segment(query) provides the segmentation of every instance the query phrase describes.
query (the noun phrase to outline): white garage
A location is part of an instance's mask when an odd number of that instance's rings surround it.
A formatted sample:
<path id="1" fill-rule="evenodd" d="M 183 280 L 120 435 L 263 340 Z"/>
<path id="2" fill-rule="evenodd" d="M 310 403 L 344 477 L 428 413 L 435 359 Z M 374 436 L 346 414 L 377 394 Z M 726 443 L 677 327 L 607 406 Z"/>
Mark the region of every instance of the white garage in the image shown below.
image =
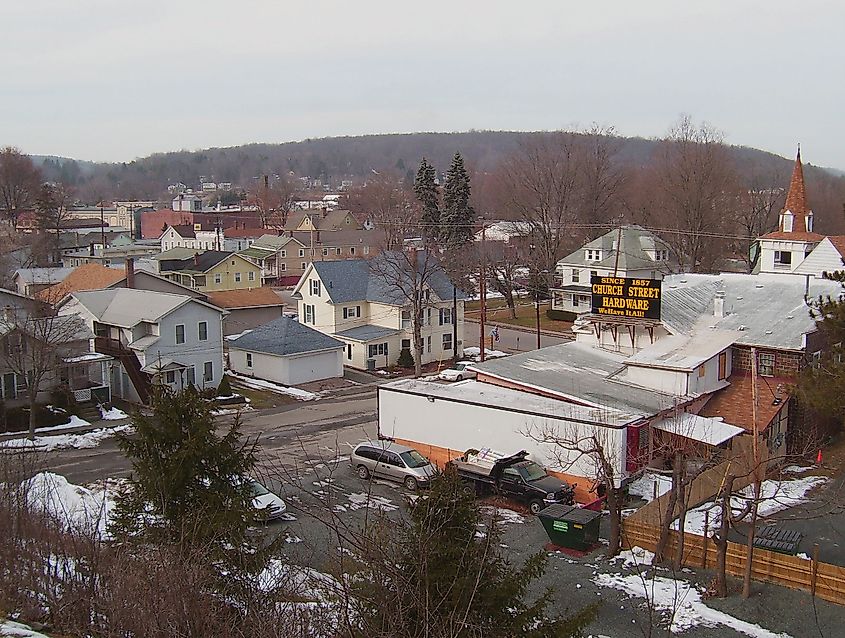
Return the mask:
<path id="1" fill-rule="evenodd" d="M 342 358 L 345 344 L 334 338 L 308 327 L 289 317 L 282 317 L 255 329 L 229 342 L 229 365 L 232 372 L 285 385 L 294 385 L 343 376 Z"/>

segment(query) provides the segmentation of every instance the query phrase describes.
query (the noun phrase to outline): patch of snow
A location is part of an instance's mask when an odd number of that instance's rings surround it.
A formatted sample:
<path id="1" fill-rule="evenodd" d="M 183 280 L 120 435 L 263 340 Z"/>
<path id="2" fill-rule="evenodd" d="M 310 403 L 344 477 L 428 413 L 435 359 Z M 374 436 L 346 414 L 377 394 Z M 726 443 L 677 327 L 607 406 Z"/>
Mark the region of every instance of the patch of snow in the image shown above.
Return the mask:
<path id="1" fill-rule="evenodd" d="M 66 363 L 79 363 L 87 361 L 97 360 L 101 360 L 105 358 L 102 354 L 98 353 L 88 353 L 81 355 L 64 359 L 62 360 Z"/>
<path id="2" fill-rule="evenodd" d="M 671 477 L 647 472 L 629 484 L 628 489 L 629 494 L 638 496 L 649 503 L 654 497 L 654 485 L 657 484 L 657 495 L 658 497 L 670 491 L 672 482 Z"/>
<path id="3" fill-rule="evenodd" d="M 463 348 L 463 353 L 464 357 L 472 358 L 477 361 L 480 359 L 480 348 L 476 346 Z M 509 356 L 509 353 L 485 348 L 485 359 L 499 358 Z"/>
<path id="4" fill-rule="evenodd" d="M 785 474 L 802 474 L 814 469 L 812 466 L 806 466 L 793 465 L 785 467 L 780 471 Z"/>
<path id="5" fill-rule="evenodd" d="M 802 553 L 797 554 L 796 557 L 805 560 L 812 560 L 812 558 L 808 555 L 807 554 L 802 552 Z"/>
<path id="6" fill-rule="evenodd" d="M 303 542 L 303 541 L 304 540 L 297 536 L 293 535 L 286 535 L 284 540 L 287 543 L 295 544 Z"/>
<path id="7" fill-rule="evenodd" d="M 66 449 L 88 449 L 96 447 L 105 439 L 110 437 L 119 432 L 124 432 L 131 429 L 131 425 L 125 424 L 111 428 L 103 428 L 80 434 L 67 434 L 51 436 L 37 436 L 32 439 L 24 438 L 7 440 L 0 443 L 0 448 L 25 448 L 50 452 L 51 451 Z"/>
<path id="8" fill-rule="evenodd" d="M 799 505 L 807 500 L 807 494 L 827 481 L 827 477 L 813 476 L 809 476 L 790 480 L 766 480 L 761 484 L 760 501 L 758 508 L 758 516 L 764 518 L 786 509 Z M 701 535 L 708 534 L 718 528 L 721 521 L 719 507 L 713 502 L 709 502 L 691 510 L 687 514 L 684 527 L 686 532 Z M 747 501 L 753 497 L 753 485 L 749 485 L 732 496 L 731 501 L 731 508 L 733 512 L 738 513 L 744 509 Z M 704 517 L 709 510 L 709 530 L 704 530 Z M 678 521 L 673 525 L 677 529 Z"/>
<path id="9" fill-rule="evenodd" d="M 121 420 L 129 418 L 127 414 L 118 408 L 114 407 L 108 410 L 104 410 L 101 406 L 100 408 L 101 418 L 104 420 Z"/>
<path id="10" fill-rule="evenodd" d="M 609 562 L 614 563 L 621 558 L 624 567 L 636 567 L 642 565 L 649 566 L 653 564 L 654 557 L 654 553 L 638 546 L 634 546 L 629 550 L 622 551 Z"/>
<path id="11" fill-rule="evenodd" d="M 75 415 L 70 415 L 70 421 L 63 426 L 68 428 L 75 427 L 84 427 L 92 425 L 87 421 Z"/>
<path id="12" fill-rule="evenodd" d="M 248 329 L 238 333 L 226 336 L 225 339 L 228 341 L 233 341 L 244 335 L 249 333 L 252 332 L 252 329 Z"/>
<path id="13" fill-rule="evenodd" d="M 27 496 L 31 505 L 38 510 L 53 516 L 69 529 L 96 533 L 101 538 L 108 538 L 107 528 L 114 503 L 107 484 L 98 489 L 91 489 L 70 483 L 64 476 L 50 472 L 40 472 L 27 481 Z"/>
<path id="14" fill-rule="evenodd" d="M 489 506 L 485 506 L 480 509 L 482 514 L 488 517 L 495 517 L 500 523 L 507 524 L 521 524 L 525 522 L 525 518 L 518 513 L 512 510 L 504 508 L 500 508 Z"/>
<path id="15" fill-rule="evenodd" d="M 258 576 L 257 586 L 264 591 L 269 591 L 275 588 L 282 587 L 287 592 L 309 601 L 318 602 L 330 601 L 341 588 L 340 583 L 332 576 L 312 568 L 289 564 L 281 559 L 273 559 L 268 565 Z"/>
<path id="16" fill-rule="evenodd" d="M 662 577 L 646 579 L 636 574 L 624 576 L 623 574 L 597 574 L 592 580 L 597 585 L 616 589 L 629 595 L 651 600 L 654 609 L 665 614 L 669 623 L 669 628 L 672 633 L 679 633 L 697 627 L 711 627 L 724 626 L 754 638 L 790 638 L 788 634 L 773 632 L 754 624 L 739 619 L 717 610 L 712 609 L 702 602 L 701 593 L 689 582 Z"/>
<path id="17" fill-rule="evenodd" d="M 299 400 L 308 401 L 320 398 L 317 394 L 293 387 L 284 386 L 271 382 L 265 380 L 248 377 L 230 372 L 229 375 L 243 385 L 255 389 L 266 390 L 280 394 L 291 396 Z"/>
<path id="18" fill-rule="evenodd" d="M 347 495 L 350 503 L 349 509 L 353 511 L 365 508 L 373 509 L 384 512 L 394 511 L 399 508 L 389 499 L 365 493 L 355 493 Z"/>
<path id="19" fill-rule="evenodd" d="M 0 623 L 0 636 L 6 636 L 20 638 L 49 638 L 44 634 L 32 630 L 29 626 L 9 620 L 2 620 Z"/>

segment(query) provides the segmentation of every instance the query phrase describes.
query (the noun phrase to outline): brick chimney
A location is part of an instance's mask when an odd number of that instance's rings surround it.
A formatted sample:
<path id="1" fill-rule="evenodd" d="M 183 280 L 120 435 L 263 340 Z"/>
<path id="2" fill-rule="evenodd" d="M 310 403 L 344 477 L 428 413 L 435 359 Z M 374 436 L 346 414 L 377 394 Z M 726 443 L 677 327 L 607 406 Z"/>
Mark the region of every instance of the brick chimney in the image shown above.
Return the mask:
<path id="1" fill-rule="evenodd" d="M 199 265 L 199 253 L 197 252 L 195 252 L 194 257 L 194 265 L 198 267 Z"/>
<path id="2" fill-rule="evenodd" d="M 135 288 L 135 278 L 134 257 L 127 257 L 125 261 L 125 268 L 126 288 L 130 289 Z"/>

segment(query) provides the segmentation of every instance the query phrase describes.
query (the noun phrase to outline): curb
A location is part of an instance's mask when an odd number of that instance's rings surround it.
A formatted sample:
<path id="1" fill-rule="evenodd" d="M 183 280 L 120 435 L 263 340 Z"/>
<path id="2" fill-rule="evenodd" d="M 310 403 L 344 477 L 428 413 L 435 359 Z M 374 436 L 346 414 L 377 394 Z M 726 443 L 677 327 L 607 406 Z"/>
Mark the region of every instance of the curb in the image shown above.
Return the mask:
<path id="1" fill-rule="evenodd" d="M 36 432 L 35 437 L 43 437 L 58 436 L 72 434 L 84 434 L 99 430 L 115 428 L 119 426 L 131 423 L 131 418 L 118 420 L 101 420 L 93 422 L 86 426 L 79 426 L 71 428 L 51 430 L 46 432 Z M 0 433 L 0 443 L 18 439 L 24 439 L 28 438 L 28 431 Z"/>

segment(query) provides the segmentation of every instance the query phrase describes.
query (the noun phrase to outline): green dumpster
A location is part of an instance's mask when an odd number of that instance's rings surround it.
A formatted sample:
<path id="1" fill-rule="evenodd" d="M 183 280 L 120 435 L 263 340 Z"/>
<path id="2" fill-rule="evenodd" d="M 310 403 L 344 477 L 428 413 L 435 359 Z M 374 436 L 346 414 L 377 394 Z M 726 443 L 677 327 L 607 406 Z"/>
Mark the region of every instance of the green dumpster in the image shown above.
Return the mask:
<path id="1" fill-rule="evenodd" d="M 601 512 L 560 504 L 553 504 L 540 511 L 538 515 L 553 545 L 584 551 L 589 549 L 598 542 Z"/>

